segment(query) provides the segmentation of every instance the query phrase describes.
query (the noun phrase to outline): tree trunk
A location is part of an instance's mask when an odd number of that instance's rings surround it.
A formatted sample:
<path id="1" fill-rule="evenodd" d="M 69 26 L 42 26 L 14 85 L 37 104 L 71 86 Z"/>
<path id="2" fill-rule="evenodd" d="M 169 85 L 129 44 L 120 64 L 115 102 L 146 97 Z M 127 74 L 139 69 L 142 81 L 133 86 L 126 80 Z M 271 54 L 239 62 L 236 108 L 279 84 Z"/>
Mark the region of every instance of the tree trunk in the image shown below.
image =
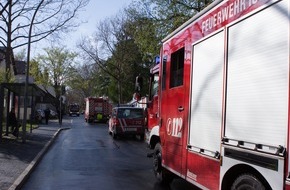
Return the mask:
<path id="1" fill-rule="evenodd" d="M 11 66 L 12 64 L 13 54 L 11 44 L 12 43 L 11 36 L 11 32 L 12 25 L 11 27 L 12 22 L 11 18 L 12 14 L 12 1 L 10 1 L 8 7 L 8 13 L 7 32 L 7 46 L 5 51 L 6 51 L 5 55 L 6 69 L 5 82 L 8 82 L 10 78 L 9 74 L 10 74 L 14 71 L 10 71 Z"/>

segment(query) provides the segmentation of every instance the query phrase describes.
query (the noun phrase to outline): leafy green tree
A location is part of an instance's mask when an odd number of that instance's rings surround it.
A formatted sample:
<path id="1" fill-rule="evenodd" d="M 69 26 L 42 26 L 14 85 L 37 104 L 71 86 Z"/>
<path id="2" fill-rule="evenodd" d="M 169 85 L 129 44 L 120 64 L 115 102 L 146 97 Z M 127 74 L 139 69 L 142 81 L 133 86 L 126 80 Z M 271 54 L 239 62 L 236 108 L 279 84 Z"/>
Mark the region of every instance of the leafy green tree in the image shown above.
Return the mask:
<path id="1" fill-rule="evenodd" d="M 46 86 L 51 86 L 52 84 L 49 79 L 48 69 L 46 68 L 42 68 L 40 64 L 37 60 L 34 59 L 30 61 L 30 75 L 33 76 L 36 84 L 40 84 Z"/>
<path id="2" fill-rule="evenodd" d="M 46 48 L 44 49 L 45 53 L 45 55 L 40 55 L 36 57 L 36 61 L 38 62 L 40 67 L 43 72 L 43 78 L 47 77 L 46 75 L 48 75 L 48 81 L 52 84 L 55 89 L 56 95 L 59 96 L 61 95 L 61 87 L 66 85 L 69 80 L 70 76 L 75 72 L 74 66 L 75 62 L 74 61 L 77 55 L 76 53 L 71 52 L 63 47 L 52 47 L 50 48 Z M 36 70 L 38 69 L 37 67 Z"/>
<path id="3" fill-rule="evenodd" d="M 84 65 L 80 65 L 74 68 L 74 69 L 73 73 L 72 71 L 69 79 L 67 82 L 68 87 L 70 91 L 78 91 L 79 94 L 84 98 L 90 96 L 96 96 L 96 94 L 94 92 L 95 80 L 94 82 L 95 75 L 95 71 L 93 67 L 93 65 L 89 64 L 82 64 Z"/>
<path id="4" fill-rule="evenodd" d="M 129 6 L 131 7 L 126 8 L 125 11 L 129 20 L 128 25 L 129 30 L 133 38 L 140 49 L 143 55 L 143 61 L 153 63 L 154 57 L 159 54 L 162 39 L 163 39 L 169 34 L 207 6 L 213 0 L 172 0 L 168 1 L 160 0 L 139 0 Z"/>
<path id="5" fill-rule="evenodd" d="M 129 11 L 136 14 L 130 14 L 133 15 L 142 15 L 143 17 L 153 19 L 156 24 L 158 32 L 158 35 L 166 36 L 193 16 L 199 12 L 207 6 L 213 1 L 211 0 L 172 0 L 168 1 L 160 0 L 140 0 L 135 3 L 131 7 L 135 11 Z"/>
<path id="6" fill-rule="evenodd" d="M 128 102 L 132 100 L 133 93 L 135 92 L 135 83 L 136 77 L 140 74 L 143 76 L 147 76 L 149 72 L 149 64 L 144 64 L 142 61 L 142 56 L 137 46 L 132 39 L 128 40 L 121 41 L 117 44 L 116 44 L 114 53 L 110 60 L 111 62 L 110 67 L 111 65 L 111 71 L 116 73 L 114 74 L 118 76 L 119 80 L 111 80 L 111 88 L 114 87 L 116 88 L 118 84 L 121 86 L 120 93 L 121 93 L 122 103 Z M 143 88 L 142 94 L 145 95 L 147 89 Z M 110 96 L 116 94 L 114 91 Z M 119 65 L 119 61 L 123 61 L 120 63 Z M 146 84 L 143 85 L 146 86 Z"/>
<path id="7" fill-rule="evenodd" d="M 4 82 L 11 83 L 15 82 L 15 78 L 14 75 L 12 75 L 10 70 L 6 71 L 7 70 L 3 67 L 0 67 L 0 83 L 6 83 Z M 8 77 L 8 81 L 7 79 Z"/>
<path id="8" fill-rule="evenodd" d="M 91 96 L 95 97 L 106 96 L 108 95 L 108 88 L 110 83 L 110 79 L 106 73 L 102 70 L 98 68 L 96 64 L 85 63 L 83 64 L 78 66 L 74 68 L 75 71 L 71 74 L 69 79 L 67 82 L 67 94 L 68 102 L 83 104 L 84 98 Z"/>

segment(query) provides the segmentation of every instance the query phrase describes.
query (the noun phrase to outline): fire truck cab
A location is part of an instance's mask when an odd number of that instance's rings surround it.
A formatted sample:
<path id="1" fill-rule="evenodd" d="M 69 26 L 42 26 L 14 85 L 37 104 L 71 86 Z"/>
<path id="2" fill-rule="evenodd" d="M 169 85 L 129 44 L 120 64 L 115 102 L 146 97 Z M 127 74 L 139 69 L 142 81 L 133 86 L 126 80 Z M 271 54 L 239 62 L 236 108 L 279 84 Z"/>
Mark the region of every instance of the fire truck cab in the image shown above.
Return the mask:
<path id="1" fill-rule="evenodd" d="M 154 172 L 158 180 L 162 182 L 170 182 L 176 175 L 203 189 L 290 189 L 289 144 L 289 54 L 290 17 L 289 0 L 217 0 L 164 39 L 160 56 L 160 62 L 152 72 L 148 109 L 148 132 L 146 136 L 149 147 L 153 149 Z"/>

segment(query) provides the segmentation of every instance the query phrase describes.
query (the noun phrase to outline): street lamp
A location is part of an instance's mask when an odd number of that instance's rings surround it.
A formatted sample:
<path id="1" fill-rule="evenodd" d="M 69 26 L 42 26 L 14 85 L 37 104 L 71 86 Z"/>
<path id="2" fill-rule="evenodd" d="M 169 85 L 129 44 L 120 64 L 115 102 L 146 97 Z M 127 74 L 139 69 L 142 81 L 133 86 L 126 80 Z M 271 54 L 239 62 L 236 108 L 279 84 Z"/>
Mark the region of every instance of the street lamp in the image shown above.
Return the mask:
<path id="1" fill-rule="evenodd" d="M 30 58 L 31 40 L 31 36 L 33 23 L 37 13 L 39 9 L 44 1 L 45 0 L 41 0 L 41 1 L 37 7 L 35 11 L 31 20 L 28 37 L 28 43 L 27 56 L 26 73 L 25 83 L 24 96 L 24 115 L 22 125 L 23 132 L 22 137 L 22 142 L 25 143 L 26 141 L 26 132 L 27 114 L 27 109 L 28 99 L 27 101 L 28 96 L 27 91 L 28 93 L 29 74 L 29 64 Z"/>

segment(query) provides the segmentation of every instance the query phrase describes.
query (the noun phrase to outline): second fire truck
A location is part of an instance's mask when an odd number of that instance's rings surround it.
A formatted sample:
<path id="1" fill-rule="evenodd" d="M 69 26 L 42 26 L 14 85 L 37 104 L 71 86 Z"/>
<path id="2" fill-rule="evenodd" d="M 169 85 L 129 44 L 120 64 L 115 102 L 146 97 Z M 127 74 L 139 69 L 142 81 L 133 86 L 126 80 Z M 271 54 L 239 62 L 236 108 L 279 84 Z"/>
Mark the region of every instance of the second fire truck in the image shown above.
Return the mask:
<path id="1" fill-rule="evenodd" d="M 86 98 L 85 99 L 85 114 L 84 112 L 85 121 L 89 123 L 94 122 L 107 122 L 111 113 L 112 109 L 112 105 L 111 103 L 107 97 L 88 97 Z"/>

